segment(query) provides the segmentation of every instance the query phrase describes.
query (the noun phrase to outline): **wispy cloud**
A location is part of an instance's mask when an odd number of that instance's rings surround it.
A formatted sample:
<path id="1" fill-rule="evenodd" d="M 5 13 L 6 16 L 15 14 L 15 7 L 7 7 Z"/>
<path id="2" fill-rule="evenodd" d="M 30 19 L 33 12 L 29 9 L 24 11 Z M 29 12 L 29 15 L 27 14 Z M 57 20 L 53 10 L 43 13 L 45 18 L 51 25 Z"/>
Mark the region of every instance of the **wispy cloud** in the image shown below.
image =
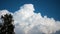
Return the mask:
<path id="1" fill-rule="evenodd" d="M 6 10 L 0 10 L 0 18 L 2 14 L 3 15 L 7 13 L 11 13 L 13 16 L 15 28 L 15 33 L 17 34 L 21 34 L 19 33 L 24 34 L 43 34 L 41 33 L 50 34 L 54 33 L 59 30 L 60 30 L 60 21 L 53 20 L 55 19 L 53 18 L 49 18 L 46 16 L 42 17 L 41 14 L 42 13 L 34 13 L 35 10 L 33 4 L 23 4 L 25 5 L 21 6 L 19 10 L 14 12 L 15 13 L 12 13 Z M 0 21 L 1 21 L 1 20 L 0 19 Z"/>

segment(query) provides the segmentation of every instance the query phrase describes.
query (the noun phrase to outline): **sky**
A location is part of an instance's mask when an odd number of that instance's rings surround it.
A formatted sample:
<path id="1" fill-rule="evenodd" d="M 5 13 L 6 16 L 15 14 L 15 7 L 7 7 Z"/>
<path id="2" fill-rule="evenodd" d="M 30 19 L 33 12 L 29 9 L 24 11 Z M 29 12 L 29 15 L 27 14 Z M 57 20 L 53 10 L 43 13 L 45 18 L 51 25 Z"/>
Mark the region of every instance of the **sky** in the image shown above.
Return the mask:
<path id="1" fill-rule="evenodd" d="M 31 15 L 29 14 L 29 16 L 27 15 L 29 12 L 26 13 L 26 15 L 22 14 L 23 15 L 23 18 L 27 18 L 34 14 L 35 15 L 35 13 L 41 13 L 42 16 L 41 17 L 44 19 L 46 18 L 44 16 L 47 16 L 47 18 L 51 19 L 51 18 L 54 18 L 54 20 L 56 20 L 56 21 L 60 21 L 60 0 L 0 0 L 0 10 L 4 10 L 5 11 L 5 9 L 8 10 L 10 12 L 14 13 L 14 18 L 18 18 L 15 16 L 15 14 L 18 15 L 18 12 L 20 12 L 21 13 L 20 11 L 21 11 L 21 9 L 25 10 L 26 7 L 25 8 L 20 8 L 25 5 L 24 4 L 27 4 L 28 6 L 31 6 L 29 4 L 32 4 L 33 5 L 33 9 L 35 9 L 35 10 L 31 10 L 34 11 L 34 13 L 32 12 L 32 14 Z M 56 34 L 60 34 L 59 32 L 60 32 L 59 30 Z M 30 10 L 30 8 L 27 9 Z M 34 17 L 32 17 L 32 20 Z M 19 19 L 17 19 L 18 21 Z M 18 17 L 19 18 L 20 16 Z M 27 17 L 24 16 L 27 16 Z M 53 23 L 55 23 L 53 22 Z M 20 10 L 20 11 L 19 11 Z M 18 12 L 17 11 L 18 11 Z M 24 12 L 23 12 L 24 13 Z M 38 14 L 37 14 L 38 15 Z M 36 17 L 35 17 L 36 18 Z M 16 19 L 15 19 L 16 20 Z M 25 22 L 25 21 L 24 21 Z M 60 22 L 59 22 L 60 23 Z M 54 25 L 54 24 L 53 24 Z M 50 25 L 49 25 L 50 26 Z M 60 26 L 59 26 L 60 27 Z M 33 28 L 34 29 L 34 28 Z M 48 28 L 49 29 L 49 28 Z M 23 30 L 22 30 L 23 31 Z"/>
<path id="2" fill-rule="evenodd" d="M 6 9 L 10 11 L 10 12 L 14 12 L 18 10 L 20 6 L 24 5 L 25 4 L 33 4 L 35 9 L 37 10 L 35 12 L 39 13 L 37 12 L 39 12 L 43 15 L 41 16 L 47 15 L 48 17 L 52 17 L 56 20 L 60 20 L 60 14 L 59 16 L 60 12 L 60 0 L 0 0 L 0 10 Z"/>

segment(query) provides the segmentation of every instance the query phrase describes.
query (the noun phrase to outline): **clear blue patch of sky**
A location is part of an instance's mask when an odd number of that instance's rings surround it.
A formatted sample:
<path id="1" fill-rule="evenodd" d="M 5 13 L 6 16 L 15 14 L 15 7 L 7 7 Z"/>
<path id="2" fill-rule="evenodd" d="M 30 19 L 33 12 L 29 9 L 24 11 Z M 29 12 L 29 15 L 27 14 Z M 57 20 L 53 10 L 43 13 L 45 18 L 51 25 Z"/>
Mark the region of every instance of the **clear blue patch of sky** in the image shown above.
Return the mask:
<path id="1" fill-rule="evenodd" d="M 38 13 L 40 12 L 42 15 L 42 16 L 47 15 L 50 19 L 52 17 L 56 20 L 60 20 L 60 0 L 0 0 L 0 10 L 6 9 L 10 11 L 11 12 L 13 12 L 19 10 L 20 6 L 24 5 L 25 4 L 33 4 L 35 8 L 35 12 Z"/>

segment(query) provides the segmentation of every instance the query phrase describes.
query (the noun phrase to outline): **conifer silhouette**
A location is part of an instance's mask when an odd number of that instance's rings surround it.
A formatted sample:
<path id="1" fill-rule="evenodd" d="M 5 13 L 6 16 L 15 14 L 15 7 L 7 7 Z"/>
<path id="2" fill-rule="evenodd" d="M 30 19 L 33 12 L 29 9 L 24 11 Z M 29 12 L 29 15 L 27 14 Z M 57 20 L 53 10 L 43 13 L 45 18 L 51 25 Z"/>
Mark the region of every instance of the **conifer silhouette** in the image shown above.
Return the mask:
<path id="1" fill-rule="evenodd" d="M 11 14 L 7 14 L 3 16 L 1 16 L 1 20 L 2 18 L 4 23 L 2 24 L 4 25 L 0 25 L 0 34 L 15 34 L 14 31 L 14 25 L 12 24 L 13 20 L 13 16 Z"/>

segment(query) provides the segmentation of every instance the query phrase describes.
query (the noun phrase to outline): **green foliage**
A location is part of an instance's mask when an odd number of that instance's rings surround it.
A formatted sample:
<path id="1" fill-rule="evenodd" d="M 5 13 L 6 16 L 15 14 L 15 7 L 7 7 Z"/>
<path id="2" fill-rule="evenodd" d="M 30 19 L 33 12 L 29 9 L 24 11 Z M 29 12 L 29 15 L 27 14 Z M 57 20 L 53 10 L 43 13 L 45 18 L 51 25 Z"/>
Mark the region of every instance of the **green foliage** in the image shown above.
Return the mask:
<path id="1" fill-rule="evenodd" d="M 0 34 L 15 34 L 14 31 L 14 25 L 12 24 L 13 20 L 13 16 L 11 14 L 7 14 L 3 16 L 1 16 L 1 20 L 2 18 L 4 23 L 2 24 L 4 25 L 0 25 Z"/>

